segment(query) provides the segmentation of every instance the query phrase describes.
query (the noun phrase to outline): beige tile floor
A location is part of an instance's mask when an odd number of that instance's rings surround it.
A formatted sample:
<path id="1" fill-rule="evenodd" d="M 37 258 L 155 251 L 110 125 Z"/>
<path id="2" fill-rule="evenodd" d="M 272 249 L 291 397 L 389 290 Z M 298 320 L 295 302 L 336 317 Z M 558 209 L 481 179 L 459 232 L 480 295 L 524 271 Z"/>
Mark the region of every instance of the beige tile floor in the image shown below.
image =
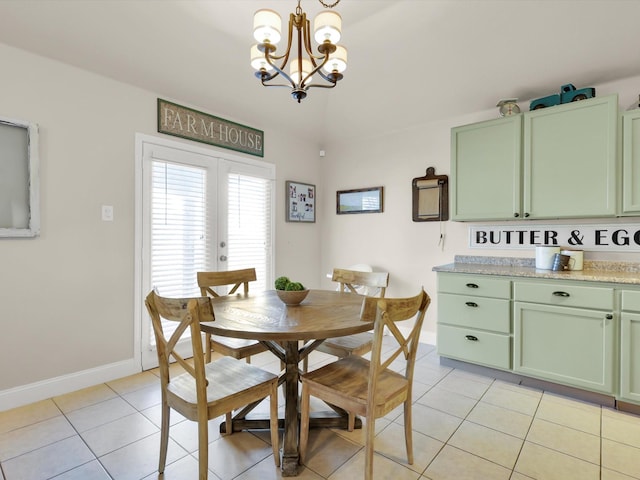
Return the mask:
<path id="1" fill-rule="evenodd" d="M 623 480 L 640 479 L 640 417 L 591 404 L 442 366 L 432 346 L 423 345 L 417 362 L 414 395 L 414 465 L 406 464 L 401 409 L 376 422 L 376 450 L 374 473 L 376 479 L 487 480 L 597 480 Z M 147 479 L 197 479 L 197 438 L 195 424 L 173 413 L 167 467 L 163 477 L 156 472 L 159 441 L 160 394 L 157 372 L 150 371 L 0 413 L 0 480 L 37 480 L 54 478 L 58 480 Z M 223 437 L 218 434 L 219 420 L 211 422 L 209 451 L 210 479 L 270 480 L 282 477 L 274 465 L 267 432 L 242 432 Z M 361 477 L 364 457 L 362 432 L 323 429 L 311 431 L 308 460 L 299 477 L 303 480 L 350 480 Z M 253 364 L 272 371 L 279 369 L 279 363 L 268 352 L 253 358 Z M 322 364 L 332 358 L 314 352 L 311 364 Z"/>

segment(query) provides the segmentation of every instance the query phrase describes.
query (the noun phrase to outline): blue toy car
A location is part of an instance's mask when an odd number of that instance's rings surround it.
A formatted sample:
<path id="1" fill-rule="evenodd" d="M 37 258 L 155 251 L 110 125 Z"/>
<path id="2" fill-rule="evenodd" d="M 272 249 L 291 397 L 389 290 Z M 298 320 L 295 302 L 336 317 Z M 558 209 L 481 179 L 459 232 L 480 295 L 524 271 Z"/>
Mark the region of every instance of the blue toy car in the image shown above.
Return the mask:
<path id="1" fill-rule="evenodd" d="M 530 110 L 535 110 L 556 105 L 582 100 L 595 97 L 595 88 L 591 87 L 577 90 L 573 84 L 566 84 L 561 87 L 560 94 L 555 94 L 534 100 L 530 104 Z"/>

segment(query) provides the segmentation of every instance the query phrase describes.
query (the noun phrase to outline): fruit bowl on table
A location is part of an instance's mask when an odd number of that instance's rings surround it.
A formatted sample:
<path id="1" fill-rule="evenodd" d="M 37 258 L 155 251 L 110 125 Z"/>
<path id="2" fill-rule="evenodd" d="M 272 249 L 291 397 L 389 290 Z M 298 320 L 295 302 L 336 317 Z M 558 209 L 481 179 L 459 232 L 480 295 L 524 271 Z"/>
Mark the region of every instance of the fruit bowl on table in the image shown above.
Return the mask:
<path id="1" fill-rule="evenodd" d="M 277 294 L 281 301 L 287 305 L 299 305 L 307 296 L 310 290 L 306 289 L 304 290 L 276 290 L 276 294 Z"/>

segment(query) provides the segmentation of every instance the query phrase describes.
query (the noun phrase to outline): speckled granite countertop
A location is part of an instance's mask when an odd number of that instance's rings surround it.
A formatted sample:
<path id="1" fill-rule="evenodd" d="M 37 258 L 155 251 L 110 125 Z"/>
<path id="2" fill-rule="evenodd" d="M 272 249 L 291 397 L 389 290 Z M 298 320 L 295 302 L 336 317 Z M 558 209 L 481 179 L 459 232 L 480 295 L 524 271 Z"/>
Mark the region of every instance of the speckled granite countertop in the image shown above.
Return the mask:
<path id="1" fill-rule="evenodd" d="M 535 269 L 535 258 L 496 257 L 484 256 L 455 256 L 454 263 L 433 267 L 433 271 L 439 272 L 462 273 L 504 276 L 584 281 L 640 285 L 640 263 L 597 261 L 584 260 L 584 271 L 558 271 Z"/>

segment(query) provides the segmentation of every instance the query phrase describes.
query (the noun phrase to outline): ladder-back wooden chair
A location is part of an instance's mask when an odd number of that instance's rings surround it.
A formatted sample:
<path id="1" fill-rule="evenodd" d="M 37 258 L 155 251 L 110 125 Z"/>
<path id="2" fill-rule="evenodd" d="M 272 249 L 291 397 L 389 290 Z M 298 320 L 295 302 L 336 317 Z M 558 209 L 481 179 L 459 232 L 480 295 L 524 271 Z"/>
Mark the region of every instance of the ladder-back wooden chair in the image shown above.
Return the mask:
<path id="1" fill-rule="evenodd" d="M 384 297 L 389 280 L 389 272 L 366 272 L 346 269 L 334 268 L 332 276 L 332 281 L 339 283 L 339 290 L 359 294 L 370 296 Z M 342 358 L 351 355 L 363 355 L 369 352 L 372 346 L 373 336 L 370 332 L 356 334 L 342 337 L 329 338 L 317 347 L 316 351 L 325 353 Z M 303 360 L 303 372 L 308 372 L 308 356 Z"/>
<path id="2" fill-rule="evenodd" d="M 206 296 L 217 297 L 221 295 L 215 291 L 214 287 L 232 286 L 226 295 L 232 295 L 239 292 L 238 291 L 242 285 L 242 294 L 247 295 L 249 291 L 249 282 L 256 281 L 256 273 L 254 268 L 248 268 L 246 269 L 210 272 L 197 272 L 197 281 L 201 291 L 201 295 Z M 207 333 L 205 335 L 205 345 L 210 346 L 206 350 L 205 355 L 205 359 L 207 363 L 211 361 L 211 352 L 214 351 L 226 356 L 230 356 L 237 359 L 246 359 L 246 363 L 250 363 L 250 356 L 266 351 L 266 347 L 254 340 L 239 339 L 214 335 Z"/>
<path id="3" fill-rule="evenodd" d="M 302 375 L 300 443 L 300 457 L 302 462 L 306 459 L 309 435 L 310 395 L 319 398 L 330 404 L 366 418 L 365 431 L 365 480 L 372 480 L 375 426 L 375 419 L 384 416 L 399 405 L 404 404 L 404 428 L 408 463 L 413 464 L 412 421 L 412 385 L 419 338 L 426 311 L 430 303 L 430 298 L 423 289 L 417 296 L 408 298 L 379 299 L 372 297 L 365 297 L 361 318 L 368 321 L 375 317 L 374 338 L 370 361 L 358 355 L 351 355 Z M 415 318 L 415 322 L 408 336 L 403 335 L 395 323 Z M 383 339 L 390 338 L 395 341 L 393 350 L 385 340 L 384 355 L 382 349 Z M 350 417 L 349 430 L 353 429 L 353 421 Z M 391 335 L 383 336 L 386 327 Z M 394 361 L 393 370 L 389 367 Z"/>
<path id="4" fill-rule="evenodd" d="M 210 297 L 176 299 L 162 298 L 152 291 L 146 298 L 145 303 L 151 318 L 156 341 L 160 375 L 162 402 L 161 439 L 158 472 L 163 473 L 166 462 L 170 421 L 170 409 L 174 409 L 189 420 L 198 422 L 198 438 L 199 480 L 208 479 L 208 421 L 221 415 L 226 415 L 227 434 L 231 434 L 231 417 L 233 411 L 266 397 L 270 398 L 270 419 L 271 439 L 275 464 L 279 465 L 277 394 L 278 376 L 230 357 L 223 357 L 211 363 L 205 363 L 200 326 L 201 321 L 215 321 Z M 180 337 L 190 328 L 192 362 L 186 361 L 175 349 Z M 162 319 L 178 323 L 170 338 L 165 335 L 162 325 Z M 169 364 L 172 358 L 183 368 L 179 371 Z"/>

